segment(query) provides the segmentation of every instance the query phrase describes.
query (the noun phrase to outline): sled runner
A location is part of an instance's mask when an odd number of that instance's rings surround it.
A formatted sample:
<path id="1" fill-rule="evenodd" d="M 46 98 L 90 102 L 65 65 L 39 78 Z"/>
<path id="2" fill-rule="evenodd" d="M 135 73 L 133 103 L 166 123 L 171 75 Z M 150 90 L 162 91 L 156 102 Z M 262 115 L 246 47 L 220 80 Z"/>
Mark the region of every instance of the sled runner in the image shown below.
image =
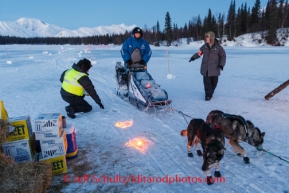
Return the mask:
<path id="1" fill-rule="evenodd" d="M 155 110 L 163 108 L 169 107 L 172 101 L 168 99 L 168 95 L 166 91 L 160 88 L 160 87 L 152 77 L 146 70 L 146 66 L 141 64 L 135 63 L 127 67 L 129 68 L 125 71 L 123 66 L 121 62 L 116 62 L 116 73 L 117 91 L 117 95 L 124 99 L 126 99 L 132 104 L 141 110 L 147 110 L 152 107 Z"/>
<path id="2" fill-rule="evenodd" d="M 116 73 L 116 82 L 117 88 L 116 86 L 117 95 L 121 97 L 123 100 L 126 97 L 128 97 L 128 83 L 127 79 L 128 77 L 121 62 L 117 62 L 115 67 Z"/>

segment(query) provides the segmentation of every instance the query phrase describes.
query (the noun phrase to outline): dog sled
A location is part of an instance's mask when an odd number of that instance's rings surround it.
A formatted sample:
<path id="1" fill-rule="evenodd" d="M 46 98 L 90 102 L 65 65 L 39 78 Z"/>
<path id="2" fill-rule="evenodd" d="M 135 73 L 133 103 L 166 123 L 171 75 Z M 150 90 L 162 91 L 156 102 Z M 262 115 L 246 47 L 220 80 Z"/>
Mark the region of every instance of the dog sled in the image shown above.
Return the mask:
<path id="1" fill-rule="evenodd" d="M 116 91 L 118 96 L 119 96 L 123 99 L 128 100 L 131 104 L 135 106 L 139 109 L 145 111 L 149 109 L 154 109 L 154 110 L 170 108 L 170 105 L 172 101 L 168 99 L 168 95 L 166 91 L 160 87 L 157 83 L 147 71 L 146 66 L 137 63 L 131 64 L 125 72 L 125 70 L 121 62 L 117 62 L 115 67 L 116 73 L 116 82 L 117 86 Z"/>

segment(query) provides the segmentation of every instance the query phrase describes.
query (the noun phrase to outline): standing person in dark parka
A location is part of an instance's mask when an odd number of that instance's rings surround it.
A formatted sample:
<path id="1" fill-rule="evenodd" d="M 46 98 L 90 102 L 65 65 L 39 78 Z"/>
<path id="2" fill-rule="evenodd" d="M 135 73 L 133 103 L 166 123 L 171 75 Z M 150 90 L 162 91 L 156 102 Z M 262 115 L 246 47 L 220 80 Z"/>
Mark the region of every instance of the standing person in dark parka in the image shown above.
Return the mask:
<path id="1" fill-rule="evenodd" d="M 68 117 L 73 119 L 77 116 L 73 115 L 78 112 L 82 112 L 86 113 L 92 111 L 92 106 L 88 102 L 84 100 L 85 95 L 87 96 L 91 96 L 94 100 L 100 107 L 101 109 L 105 109 L 96 91 L 95 90 L 94 86 L 88 76 L 88 71 L 92 66 L 90 61 L 84 58 L 84 59 L 79 61 L 77 64 L 73 64 L 72 68 L 63 72 L 60 79 L 62 86 L 60 93 L 64 101 L 66 101 L 70 105 L 65 107 Z M 84 94 L 84 89 L 87 93 L 89 94 Z"/>
<path id="2" fill-rule="evenodd" d="M 213 32 L 209 32 L 205 34 L 205 39 L 206 43 L 201 47 L 198 53 L 194 54 L 191 58 L 189 62 L 193 61 L 197 59 L 203 55 L 203 57 L 200 71 L 203 76 L 203 80 L 205 92 L 205 100 L 207 101 L 211 100 L 218 82 L 218 76 L 220 76 L 220 70 L 223 70 L 224 67 L 226 62 L 226 54 L 224 49 L 223 48 L 215 38 L 215 33 Z"/>

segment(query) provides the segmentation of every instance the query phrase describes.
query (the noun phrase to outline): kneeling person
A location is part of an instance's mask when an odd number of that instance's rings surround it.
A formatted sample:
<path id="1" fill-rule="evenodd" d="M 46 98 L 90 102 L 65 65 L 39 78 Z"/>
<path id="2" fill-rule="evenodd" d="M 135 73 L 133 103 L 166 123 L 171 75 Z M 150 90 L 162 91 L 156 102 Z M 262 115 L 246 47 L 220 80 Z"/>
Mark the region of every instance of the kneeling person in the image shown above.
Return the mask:
<path id="1" fill-rule="evenodd" d="M 74 114 L 80 112 L 86 113 L 92 111 L 92 106 L 88 102 L 84 100 L 85 95 L 91 96 L 94 100 L 100 107 L 101 109 L 105 109 L 91 81 L 88 76 L 88 71 L 92 66 L 89 60 L 84 58 L 84 59 L 79 61 L 77 64 L 73 64 L 72 68 L 63 72 L 61 76 L 60 80 L 62 84 L 62 87 L 60 92 L 63 100 L 70 104 L 64 108 L 67 112 L 67 116 L 73 119 L 76 117 Z M 84 94 L 85 90 L 88 94 Z"/>

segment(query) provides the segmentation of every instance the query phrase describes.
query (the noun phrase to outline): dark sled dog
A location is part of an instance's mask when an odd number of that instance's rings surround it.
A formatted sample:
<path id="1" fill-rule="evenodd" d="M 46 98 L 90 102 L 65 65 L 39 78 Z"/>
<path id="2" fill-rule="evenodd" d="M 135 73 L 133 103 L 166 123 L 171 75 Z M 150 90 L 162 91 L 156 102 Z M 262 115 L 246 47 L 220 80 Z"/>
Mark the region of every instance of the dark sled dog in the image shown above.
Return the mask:
<path id="1" fill-rule="evenodd" d="M 242 155 L 245 163 L 247 164 L 249 163 L 249 159 L 246 154 L 245 150 L 238 144 L 243 141 L 244 141 L 251 145 L 255 147 L 259 150 L 262 149 L 262 146 L 264 139 L 265 132 L 261 132 L 259 128 L 255 127 L 251 121 L 247 120 L 245 120 L 242 116 L 236 115 L 227 114 L 221 111 L 217 110 L 214 110 L 209 113 L 207 117 L 206 122 L 210 124 L 215 125 L 221 128 L 225 136 L 225 137 L 229 139 L 228 141 L 230 145 L 234 148 L 235 152 Z"/>
<path id="2" fill-rule="evenodd" d="M 203 161 L 202 170 L 206 172 L 207 178 L 207 185 L 213 184 L 213 179 L 210 170 L 214 164 L 215 166 L 215 174 L 214 172 L 215 177 L 221 177 L 221 174 L 219 170 L 219 163 L 223 156 L 225 148 L 224 147 L 225 140 L 222 131 L 218 128 L 211 128 L 209 124 L 205 123 L 205 121 L 201 119 L 192 119 L 189 124 L 186 130 L 181 130 L 181 136 L 187 136 L 188 140 L 187 147 L 189 157 L 193 157 L 193 153 L 191 151 L 191 146 L 194 146 L 196 144 L 197 156 L 203 156 Z M 203 154 L 198 148 L 198 143 L 202 143 L 201 144 L 203 150 Z"/>

